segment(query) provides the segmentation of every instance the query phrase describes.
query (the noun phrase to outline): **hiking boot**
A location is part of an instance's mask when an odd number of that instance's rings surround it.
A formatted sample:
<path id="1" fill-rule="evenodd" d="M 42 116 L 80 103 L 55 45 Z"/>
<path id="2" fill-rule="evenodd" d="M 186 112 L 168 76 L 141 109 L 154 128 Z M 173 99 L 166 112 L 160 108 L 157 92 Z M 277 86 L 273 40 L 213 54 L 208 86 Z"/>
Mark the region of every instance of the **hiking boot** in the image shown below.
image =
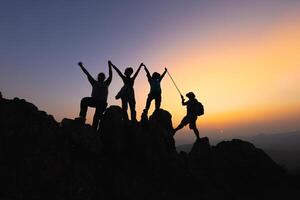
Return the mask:
<path id="1" fill-rule="evenodd" d="M 172 129 L 171 132 L 172 136 L 176 136 L 175 135 L 177 131 L 176 129 Z"/>

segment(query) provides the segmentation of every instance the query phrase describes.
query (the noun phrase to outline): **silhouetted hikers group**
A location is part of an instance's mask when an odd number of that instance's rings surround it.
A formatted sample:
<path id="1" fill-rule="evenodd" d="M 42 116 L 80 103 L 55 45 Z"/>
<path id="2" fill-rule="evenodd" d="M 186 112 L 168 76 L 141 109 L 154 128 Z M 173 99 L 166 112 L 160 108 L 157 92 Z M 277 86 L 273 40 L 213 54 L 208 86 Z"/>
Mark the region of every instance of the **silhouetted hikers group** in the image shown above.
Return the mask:
<path id="1" fill-rule="evenodd" d="M 123 119 L 129 120 L 127 112 L 128 106 L 129 105 L 132 121 L 137 122 L 135 108 L 136 104 L 134 90 L 134 82 L 140 71 L 143 66 L 150 86 L 150 91 L 148 95 L 145 108 L 142 114 L 142 118 L 147 118 L 148 113 L 152 100 L 155 100 L 155 112 L 160 109 L 161 101 L 161 93 L 162 93 L 160 84 L 167 71 L 167 67 L 162 74 L 155 72 L 151 75 L 146 66 L 142 62 L 132 77 L 134 71 L 133 68 L 129 67 L 125 69 L 124 74 L 110 61 L 108 61 L 109 73 L 109 77 L 106 79 L 104 72 L 98 74 L 97 80 L 94 79 L 84 67 L 80 61 L 78 64 L 84 73 L 86 74 L 89 81 L 92 86 L 92 92 L 91 97 L 85 97 L 81 100 L 79 117 L 75 119 L 83 123 L 86 121 L 86 115 L 88 107 L 92 107 L 96 109 L 93 119 L 92 126 L 95 130 L 98 130 L 99 122 L 103 116 L 103 114 L 107 107 L 108 88 L 112 80 L 112 67 L 121 78 L 124 84 L 115 97 L 117 99 L 121 99 L 123 114 Z M 199 138 L 199 132 L 196 126 L 197 117 L 204 114 L 204 109 L 202 104 L 195 99 L 195 93 L 190 92 L 186 94 L 189 100 L 187 102 L 181 94 L 182 104 L 183 106 L 187 106 L 187 115 L 182 120 L 180 124 L 174 130 L 174 134 L 183 127 L 189 124 L 189 128 L 193 130 L 198 140 Z M 169 73 L 170 79 L 175 83 Z"/>

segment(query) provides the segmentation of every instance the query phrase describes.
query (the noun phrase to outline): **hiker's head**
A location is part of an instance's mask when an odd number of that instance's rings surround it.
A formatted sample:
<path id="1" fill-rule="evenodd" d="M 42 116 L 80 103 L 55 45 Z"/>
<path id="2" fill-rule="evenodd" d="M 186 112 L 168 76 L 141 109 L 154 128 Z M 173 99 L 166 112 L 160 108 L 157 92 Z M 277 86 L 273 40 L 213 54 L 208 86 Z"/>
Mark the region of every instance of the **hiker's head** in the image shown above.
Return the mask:
<path id="1" fill-rule="evenodd" d="M 152 75 L 152 78 L 155 79 L 159 79 L 160 78 L 160 74 L 156 72 L 155 71 Z"/>
<path id="2" fill-rule="evenodd" d="M 195 98 L 195 94 L 192 92 L 190 92 L 185 95 L 190 99 L 194 99 Z"/>
<path id="3" fill-rule="evenodd" d="M 127 77 L 131 76 L 131 75 L 133 72 L 133 68 L 129 67 L 127 68 L 126 68 L 124 73 Z"/>
<path id="4" fill-rule="evenodd" d="M 98 80 L 99 82 L 103 82 L 105 79 L 105 74 L 103 73 L 99 73 L 98 76 Z"/>

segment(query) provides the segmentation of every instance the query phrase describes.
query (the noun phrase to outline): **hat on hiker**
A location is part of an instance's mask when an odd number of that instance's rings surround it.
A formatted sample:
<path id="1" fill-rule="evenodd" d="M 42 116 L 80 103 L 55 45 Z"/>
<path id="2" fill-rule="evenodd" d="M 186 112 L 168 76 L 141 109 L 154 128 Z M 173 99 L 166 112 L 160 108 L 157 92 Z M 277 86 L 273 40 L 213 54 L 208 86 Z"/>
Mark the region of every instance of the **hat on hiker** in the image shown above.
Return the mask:
<path id="1" fill-rule="evenodd" d="M 193 98 L 191 99 L 195 98 L 195 94 L 192 92 L 190 92 L 185 95 L 189 98 Z"/>

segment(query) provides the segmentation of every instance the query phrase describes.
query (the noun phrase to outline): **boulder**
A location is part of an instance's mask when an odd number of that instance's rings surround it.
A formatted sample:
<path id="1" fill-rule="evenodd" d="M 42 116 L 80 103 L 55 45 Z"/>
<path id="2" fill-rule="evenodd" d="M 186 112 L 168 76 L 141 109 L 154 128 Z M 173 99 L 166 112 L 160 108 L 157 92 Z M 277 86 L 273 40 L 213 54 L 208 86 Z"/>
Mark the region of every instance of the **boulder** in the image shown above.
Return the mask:
<path id="1" fill-rule="evenodd" d="M 257 148 L 252 144 L 248 142 L 236 139 L 229 141 L 225 141 L 221 142 L 212 148 L 213 156 L 213 164 L 214 173 L 218 182 L 226 183 L 228 185 L 232 184 L 232 187 L 237 187 L 245 189 L 248 187 L 252 187 L 259 188 L 267 184 L 270 186 L 274 184 L 278 184 L 286 175 L 284 170 L 279 166 L 262 150 Z"/>
<path id="2" fill-rule="evenodd" d="M 81 123 L 75 120 L 69 119 L 64 118 L 60 124 L 61 128 L 61 132 L 72 142 L 72 145 L 85 150 L 91 153 L 96 153 L 100 154 L 103 147 L 102 142 L 101 142 L 99 133 L 93 129 L 90 125 L 84 125 Z"/>

